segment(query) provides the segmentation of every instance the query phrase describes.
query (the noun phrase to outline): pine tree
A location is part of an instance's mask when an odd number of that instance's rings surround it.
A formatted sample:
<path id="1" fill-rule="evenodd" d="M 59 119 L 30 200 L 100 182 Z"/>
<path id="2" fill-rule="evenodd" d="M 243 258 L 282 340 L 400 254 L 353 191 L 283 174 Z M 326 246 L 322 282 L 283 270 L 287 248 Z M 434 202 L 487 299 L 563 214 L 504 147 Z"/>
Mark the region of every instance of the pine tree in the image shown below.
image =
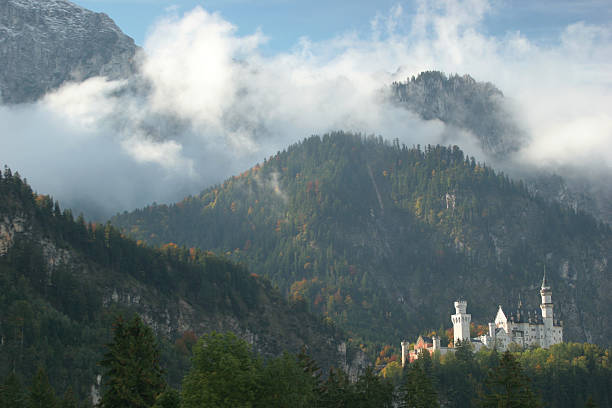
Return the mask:
<path id="1" fill-rule="evenodd" d="M 25 398 L 21 382 L 20 382 L 18 377 L 12 372 L 6 379 L 4 383 L 0 389 L 0 408 L 23 408 L 25 405 Z"/>
<path id="2" fill-rule="evenodd" d="M 524 374 L 520 364 L 514 357 L 511 352 L 507 351 L 502 355 L 499 366 L 494 370 L 490 371 L 485 383 L 485 389 L 480 392 L 477 402 L 477 406 L 484 408 L 496 408 L 500 407 L 509 408 L 537 408 L 541 405 L 538 399 L 531 389 L 529 378 Z"/>
<path id="3" fill-rule="evenodd" d="M 404 383 L 401 389 L 403 396 L 402 407 L 407 408 L 439 408 L 438 397 L 433 385 L 432 379 L 429 373 L 427 360 L 431 363 L 431 359 L 422 358 L 430 353 L 423 351 L 421 356 L 416 362 L 406 369 Z"/>
<path id="4" fill-rule="evenodd" d="M 371 366 L 369 366 L 364 373 L 355 384 L 356 402 L 358 403 L 354 406 L 361 408 L 385 408 L 393 406 L 393 386 L 392 382 L 388 380 L 375 375 Z"/>
<path id="5" fill-rule="evenodd" d="M 154 403 L 157 397 L 166 387 L 163 377 L 163 371 L 160 366 L 160 357 L 153 331 L 137 316 L 127 323 L 120 315 L 114 323 L 113 332 L 113 341 L 107 345 L 108 350 L 100 364 L 106 371 L 105 389 L 101 401 L 101 408 L 144 407 L 150 408 Z"/>
<path id="6" fill-rule="evenodd" d="M 71 387 L 69 387 L 65 393 L 59 405 L 60 408 L 78 408 L 78 404 L 73 391 Z"/>
<path id="7" fill-rule="evenodd" d="M 27 408 L 55 408 L 57 405 L 57 401 L 54 389 L 52 387 L 49 382 L 46 372 L 43 368 L 39 368 L 33 380 L 29 394 Z"/>
<path id="8" fill-rule="evenodd" d="M 321 397 L 318 405 L 323 408 L 348 408 L 354 406 L 354 401 L 353 388 L 346 373 L 342 370 L 331 368 L 328 377 L 321 387 Z"/>

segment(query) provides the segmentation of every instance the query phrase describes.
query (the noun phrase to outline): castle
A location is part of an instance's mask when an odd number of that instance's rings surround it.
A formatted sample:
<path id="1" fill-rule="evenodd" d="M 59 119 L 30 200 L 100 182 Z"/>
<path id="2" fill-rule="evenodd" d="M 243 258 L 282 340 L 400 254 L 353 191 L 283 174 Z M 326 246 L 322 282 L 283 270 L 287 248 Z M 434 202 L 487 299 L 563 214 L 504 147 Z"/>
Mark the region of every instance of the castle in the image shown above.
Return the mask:
<path id="1" fill-rule="evenodd" d="M 524 311 L 520 299 L 516 312 L 506 316 L 500 304 L 494 321 L 488 324 L 488 333 L 474 338 L 470 337 L 471 314 L 467 314 L 467 302 L 462 299 L 454 302 L 455 312 L 451 317 L 454 333 L 454 344 L 467 341 L 474 346 L 474 351 L 479 351 L 482 347 L 495 348 L 504 352 L 512 343 L 524 348 L 537 345 L 546 348 L 563 341 L 563 332 L 562 321 L 554 320 L 553 314 L 552 291 L 546 280 L 545 272 L 540 290 L 541 300 L 541 314 Z M 456 350 L 452 347 L 441 347 L 439 337 L 435 336 L 430 337 L 420 336 L 413 350 L 409 350 L 409 343 L 405 341 L 401 342 L 402 350 L 402 367 L 407 361 L 411 362 L 418 358 L 420 352 L 426 351 L 432 354 L 437 351 L 442 355 Z"/>

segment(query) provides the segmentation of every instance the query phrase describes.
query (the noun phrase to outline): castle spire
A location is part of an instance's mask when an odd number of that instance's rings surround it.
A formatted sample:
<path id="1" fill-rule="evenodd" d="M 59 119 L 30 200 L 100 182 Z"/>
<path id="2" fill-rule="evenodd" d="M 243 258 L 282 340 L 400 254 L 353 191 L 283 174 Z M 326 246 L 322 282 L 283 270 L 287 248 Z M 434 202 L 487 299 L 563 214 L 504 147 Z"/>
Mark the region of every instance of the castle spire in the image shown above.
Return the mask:
<path id="1" fill-rule="evenodd" d="M 546 280 L 546 264 L 544 264 L 544 272 L 543 277 L 542 284 L 541 288 L 543 289 L 545 288 L 549 288 L 548 284 Z"/>

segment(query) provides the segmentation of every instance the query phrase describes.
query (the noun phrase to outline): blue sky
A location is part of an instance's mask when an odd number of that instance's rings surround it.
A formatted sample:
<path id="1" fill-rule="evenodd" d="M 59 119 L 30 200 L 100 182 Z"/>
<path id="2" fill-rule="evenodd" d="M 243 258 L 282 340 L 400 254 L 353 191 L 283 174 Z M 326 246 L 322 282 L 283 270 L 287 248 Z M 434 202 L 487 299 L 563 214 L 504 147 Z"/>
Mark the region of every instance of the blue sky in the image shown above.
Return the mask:
<path id="1" fill-rule="evenodd" d="M 314 41 L 325 40 L 347 32 L 368 33 L 371 22 L 377 14 L 387 14 L 393 6 L 401 5 L 406 15 L 414 14 L 418 5 L 415 1 L 380 0 L 376 1 L 352 0 L 258 0 L 215 0 L 207 1 L 185 0 L 76 0 L 77 4 L 96 11 L 104 12 L 113 18 L 122 30 L 135 39 L 138 44 L 143 45 L 148 31 L 157 20 L 166 15 L 172 10 L 181 14 L 199 5 L 210 12 L 219 11 L 224 19 L 238 27 L 238 35 L 250 34 L 259 28 L 268 38 L 267 44 L 262 48 L 262 52 L 273 53 L 289 50 L 304 36 Z M 581 21 L 590 24 L 609 24 L 612 19 L 612 9 L 610 0 L 498 0 L 492 2 L 492 6 L 484 20 L 482 30 L 492 36 L 502 36 L 506 33 L 518 31 L 532 41 L 542 44 L 556 41 L 560 32 L 568 25 Z"/>

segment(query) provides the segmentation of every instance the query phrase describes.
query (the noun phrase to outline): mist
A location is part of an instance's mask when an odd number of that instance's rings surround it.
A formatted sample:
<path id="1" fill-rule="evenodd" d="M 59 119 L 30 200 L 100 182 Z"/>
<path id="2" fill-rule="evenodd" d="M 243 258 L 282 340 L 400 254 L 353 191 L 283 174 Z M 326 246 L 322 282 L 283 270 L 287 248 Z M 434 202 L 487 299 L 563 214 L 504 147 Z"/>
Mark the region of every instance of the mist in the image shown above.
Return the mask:
<path id="1" fill-rule="evenodd" d="M 170 13 L 155 24 L 145 42 L 138 76 L 127 81 L 109 81 L 102 77 L 65 85 L 34 104 L 0 107 L 0 124 L 3 137 L 0 160 L 25 176 L 38 192 L 51 194 L 63 204 L 98 219 L 153 202 L 173 202 L 246 169 L 309 135 L 341 130 L 380 135 L 408 144 L 456 144 L 479 159 L 495 165 L 494 160 L 481 151 L 475 138 L 467 132 L 448 128 L 438 121 L 424 121 L 384 97 L 389 84 L 428 69 L 470 75 L 479 81 L 490 81 L 502 90 L 529 136 L 521 149 L 503 165 L 507 168 L 537 168 L 552 171 L 610 175 L 612 156 L 608 145 L 612 138 L 612 28 L 578 22 L 567 27 L 551 45 L 534 44 L 519 32 L 508 32 L 501 36 L 488 36 L 482 22 L 495 9 L 485 0 L 420 2 L 417 14 L 407 16 L 399 5 L 384 14 L 373 16 L 368 36 L 351 32 L 316 43 L 304 37 L 290 51 L 266 57 L 260 50 L 267 40 L 263 31 L 240 37 L 235 26 L 221 16 L 198 7 L 184 14 Z"/>

